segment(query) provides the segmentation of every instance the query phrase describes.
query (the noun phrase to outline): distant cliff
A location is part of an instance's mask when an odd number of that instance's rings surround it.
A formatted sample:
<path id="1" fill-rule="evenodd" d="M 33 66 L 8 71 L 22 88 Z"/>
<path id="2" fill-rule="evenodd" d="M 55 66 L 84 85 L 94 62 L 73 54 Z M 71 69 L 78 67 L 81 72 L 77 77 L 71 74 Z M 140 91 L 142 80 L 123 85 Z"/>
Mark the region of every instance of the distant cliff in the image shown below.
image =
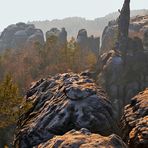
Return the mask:
<path id="1" fill-rule="evenodd" d="M 118 11 L 113 13 L 109 14 L 104 17 L 93 19 L 95 20 L 88 20 L 84 18 L 78 17 L 72 17 L 59 20 L 57 19 L 51 21 L 47 20 L 43 21 L 39 21 L 27 22 L 30 24 L 34 24 L 36 27 L 41 29 L 44 33 L 51 29 L 51 28 L 58 27 L 56 28 L 61 28 L 65 27 L 68 33 L 68 37 L 76 37 L 79 30 L 83 28 L 87 30 L 89 36 L 93 34 L 93 35 L 100 36 L 102 33 L 104 28 L 108 23 L 110 21 L 116 19 L 119 15 Z M 131 17 L 138 15 L 144 15 L 148 14 L 148 10 L 134 10 L 132 11 L 131 12 Z"/>
<path id="2" fill-rule="evenodd" d="M 19 23 L 10 25 L 6 28 L 3 31 L 0 36 L 0 51 L 2 51 L 6 49 L 20 49 L 30 45 L 38 41 L 39 43 L 44 44 L 44 38 L 42 30 L 35 28 L 36 27 L 32 24 L 27 24 L 20 22 Z"/>

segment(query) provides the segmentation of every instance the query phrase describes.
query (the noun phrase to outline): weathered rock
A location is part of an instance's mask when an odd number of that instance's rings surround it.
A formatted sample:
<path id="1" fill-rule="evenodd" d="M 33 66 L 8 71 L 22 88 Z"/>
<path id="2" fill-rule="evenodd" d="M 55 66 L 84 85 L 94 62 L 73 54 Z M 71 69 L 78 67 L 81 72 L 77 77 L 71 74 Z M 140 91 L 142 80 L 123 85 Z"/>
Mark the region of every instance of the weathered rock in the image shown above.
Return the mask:
<path id="1" fill-rule="evenodd" d="M 145 91 L 138 94 L 138 95 L 131 99 L 131 103 L 125 107 L 123 116 L 121 121 L 122 129 L 122 135 L 124 140 L 128 143 L 131 148 L 146 148 L 148 144 L 148 89 L 145 90 Z"/>
<path id="2" fill-rule="evenodd" d="M 34 29 L 34 33 L 27 38 L 26 44 L 28 45 L 32 45 L 37 42 L 38 42 L 43 45 L 44 43 L 44 39 L 43 32 L 39 29 Z"/>
<path id="3" fill-rule="evenodd" d="M 139 37 L 135 37 L 133 38 L 129 38 L 128 41 L 128 49 L 127 47 L 128 51 L 127 49 L 127 54 L 131 54 L 132 56 L 135 52 L 139 51 L 143 51 L 144 49 L 142 41 Z"/>
<path id="4" fill-rule="evenodd" d="M 101 42 L 102 40 L 100 51 L 99 50 L 100 54 L 102 54 L 109 51 L 114 48 L 115 44 L 117 40 L 117 36 L 118 30 L 117 19 L 116 21 L 114 20 L 115 21 L 110 21 L 108 24 L 108 26 L 106 26 L 102 34 Z"/>
<path id="5" fill-rule="evenodd" d="M 141 91 L 148 87 L 147 79 L 148 73 L 148 65 L 147 63 L 148 55 L 146 55 L 144 51 L 137 51 L 133 54 L 130 54 L 126 55 L 126 64 L 123 60 L 121 55 L 117 52 L 112 50 L 110 52 L 100 55 L 98 62 L 98 66 L 97 83 L 102 86 L 107 93 L 112 103 L 114 108 L 115 116 L 119 118 L 119 120 L 123 110 L 124 106 L 129 103 L 131 98 Z"/>
<path id="6" fill-rule="evenodd" d="M 129 30 L 130 14 L 130 0 L 124 0 L 124 3 L 119 16 L 118 21 L 118 28 L 117 39 L 117 43 L 116 50 L 118 50 L 121 54 L 123 59 L 125 58 L 124 56 L 126 55 L 128 47 L 128 35 L 129 31 L 127 30 Z"/>
<path id="7" fill-rule="evenodd" d="M 107 135 L 118 132 L 118 130 L 113 114 L 112 106 L 104 92 L 94 84 L 93 80 L 89 78 L 86 73 L 78 74 L 69 73 L 63 74 L 59 74 L 54 77 L 43 79 L 39 81 L 32 85 L 32 86 L 28 91 L 26 97 L 26 101 L 32 101 L 34 105 L 28 112 L 21 116 L 19 123 L 19 129 L 18 133 L 16 137 L 16 144 L 23 148 L 28 147 L 34 146 L 44 142 L 50 139 L 55 135 L 60 135 L 64 134 L 70 130 L 74 129 L 78 130 L 82 128 L 88 128 L 91 132 L 98 133 L 103 135 Z"/>
<path id="8" fill-rule="evenodd" d="M 143 41 L 143 45 L 146 50 L 147 48 L 147 33 L 146 33 L 148 29 L 148 15 L 144 16 L 138 16 L 131 18 L 129 26 L 129 38 L 130 38 L 128 42 L 130 42 L 131 39 L 134 40 L 134 37 L 138 37 L 139 38 Z M 107 25 L 104 30 L 102 36 L 102 40 L 101 38 L 102 42 L 100 52 L 100 54 L 102 54 L 109 51 L 110 50 L 114 49 L 115 47 L 115 43 L 117 42 L 118 36 L 118 25 L 117 20 L 113 20 L 115 21 L 111 21 L 108 23 L 108 27 Z"/>
<path id="9" fill-rule="evenodd" d="M 146 31 L 147 29 L 148 31 L 148 15 L 138 15 L 134 17 L 133 17 L 130 22 L 129 30 L 129 34 L 131 38 L 132 37 L 136 36 L 142 39 L 143 39 L 144 35 L 144 34 Z"/>
<path id="10" fill-rule="evenodd" d="M 114 22 L 110 22 L 109 28 L 106 28 L 105 32 L 109 29 L 114 29 L 111 31 L 118 35 L 117 36 L 117 44 L 115 44 L 116 42 L 113 43 L 114 48 L 110 48 L 110 50 L 105 49 L 105 52 L 100 52 L 99 59 L 98 58 L 97 77 L 98 75 L 97 80 L 98 84 L 101 84 L 102 86 L 106 91 L 113 105 L 114 109 L 115 116 L 116 116 L 118 120 L 122 114 L 124 106 L 128 104 L 129 103 L 131 98 L 133 97 L 139 92 L 145 89 L 148 85 L 147 81 L 148 71 L 148 56 L 147 52 L 145 52 L 143 47 L 142 40 L 138 37 L 130 38 L 128 37 L 129 11 L 129 0 L 125 0 L 124 7 L 123 5 L 119 19 L 118 24 L 118 26 L 116 21 Z M 115 32 L 115 29 L 111 26 L 115 26 L 119 32 Z M 106 43 L 107 45 L 108 41 L 104 38 L 103 38 Z M 111 32 L 109 40 L 113 38 L 113 35 L 112 38 L 111 37 Z M 126 11 L 127 8 L 127 13 Z"/>
<path id="11" fill-rule="evenodd" d="M 126 144 L 123 142 L 121 138 L 114 134 L 111 135 L 107 137 L 103 137 L 103 136 L 97 134 L 93 134 L 86 129 L 82 129 L 79 131 L 72 130 L 62 136 L 57 136 L 50 140 L 46 142 L 39 145 L 38 148 L 45 148 L 49 147 L 62 148 L 97 148 L 110 148 L 108 147 L 115 148 L 127 148 Z"/>
<path id="12" fill-rule="evenodd" d="M 141 119 L 138 120 L 140 121 L 136 124 L 135 129 L 134 127 L 130 133 L 129 147 L 134 148 L 147 148 L 148 142 L 148 116 L 145 117 Z"/>
<path id="13" fill-rule="evenodd" d="M 46 32 L 46 40 L 47 40 L 52 37 L 54 37 L 52 36 L 56 37 L 57 41 L 57 43 L 61 45 L 65 45 L 67 42 L 67 33 L 65 29 L 66 28 L 63 28 L 60 30 L 56 28 L 52 28 L 52 29 Z"/>
<path id="14" fill-rule="evenodd" d="M 76 41 L 82 50 L 84 50 L 85 53 L 87 50 L 90 51 L 95 52 L 93 53 L 98 54 L 100 46 L 100 37 L 94 37 L 93 35 L 89 37 L 87 35 L 87 31 L 85 29 L 81 29 L 81 31 L 80 29 L 77 36 L 77 40 Z"/>
<path id="15" fill-rule="evenodd" d="M 147 29 L 144 34 L 143 42 L 144 48 L 147 52 L 148 50 L 148 29 Z"/>
<path id="16" fill-rule="evenodd" d="M 8 26 L 2 33 L 0 37 L 0 51 L 7 49 L 18 49 L 23 48 L 28 45 L 28 43 L 30 44 L 31 43 L 33 44 L 35 42 L 39 42 L 40 44 L 44 44 L 44 38 L 43 33 L 40 29 L 36 29 L 34 25 L 30 24 L 20 23 L 16 23 L 18 24 Z"/>

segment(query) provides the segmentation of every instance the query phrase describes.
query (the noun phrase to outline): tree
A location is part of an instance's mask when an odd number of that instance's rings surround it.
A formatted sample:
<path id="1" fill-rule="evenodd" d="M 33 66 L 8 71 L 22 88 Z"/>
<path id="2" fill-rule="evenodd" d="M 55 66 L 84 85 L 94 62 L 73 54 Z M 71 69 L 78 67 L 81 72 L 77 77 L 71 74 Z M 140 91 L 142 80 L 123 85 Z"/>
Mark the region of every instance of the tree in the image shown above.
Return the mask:
<path id="1" fill-rule="evenodd" d="M 12 76 L 9 74 L 7 74 L 4 79 L 0 84 L 0 121 L 1 119 L 0 123 L 0 127 L 4 127 L 8 125 L 16 123 L 16 119 L 18 116 L 19 106 L 22 100 L 19 96 L 19 91 L 17 86 L 12 80 Z"/>

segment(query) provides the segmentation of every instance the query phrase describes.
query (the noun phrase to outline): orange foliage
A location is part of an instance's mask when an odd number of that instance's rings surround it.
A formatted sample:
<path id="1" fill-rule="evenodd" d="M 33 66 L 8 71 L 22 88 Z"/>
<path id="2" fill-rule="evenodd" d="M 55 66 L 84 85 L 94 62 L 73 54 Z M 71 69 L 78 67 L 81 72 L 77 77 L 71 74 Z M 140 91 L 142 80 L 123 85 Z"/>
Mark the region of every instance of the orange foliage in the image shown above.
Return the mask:
<path id="1" fill-rule="evenodd" d="M 89 51 L 82 51 L 73 38 L 65 45 L 59 45 L 56 41 L 56 39 L 52 39 L 48 41 L 47 41 L 45 45 L 41 45 L 38 43 L 35 44 L 31 47 L 17 51 L 15 50 L 8 50 L 3 54 L 1 55 L 0 60 L 0 74 L 1 78 L 7 73 L 11 73 L 14 79 L 17 83 L 21 89 L 21 92 L 24 92 L 31 82 L 46 76 L 49 75 L 54 75 L 58 73 L 62 73 L 71 71 L 76 72 L 80 72 L 86 69 L 90 68 L 95 64 L 96 60 L 96 56 L 93 52 Z"/>

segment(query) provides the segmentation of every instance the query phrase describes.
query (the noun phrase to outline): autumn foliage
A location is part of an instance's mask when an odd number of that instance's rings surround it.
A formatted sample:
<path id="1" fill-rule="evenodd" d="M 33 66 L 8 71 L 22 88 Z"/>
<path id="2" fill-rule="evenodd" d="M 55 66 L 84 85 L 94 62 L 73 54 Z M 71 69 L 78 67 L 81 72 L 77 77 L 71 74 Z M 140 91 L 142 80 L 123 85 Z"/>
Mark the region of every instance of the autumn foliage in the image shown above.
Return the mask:
<path id="1" fill-rule="evenodd" d="M 17 83 L 21 91 L 21 93 L 24 93 L 27 87 L 29 87 L 30 83 L 40 78 L 45 77 L 48 75 L 54 75 L 58 73 L 68 72 L 71 71 L 76 72 L 80 72 L 86 69 L 90 69 L 95 64 L 96 60 L 96 56 L 92 51 L 88 50 L 81 49 L 77 43 L 76 43 L 74 38 L 73 38 L 65 44 L 60 45 L 57 41 L 57 37 L 53 36 L 52 37 L 48 39 L 44 45 L 40 45 L 40 44 L 36 42 L 35 44 L 31 46 L 21 50 L 17 50 L 17 51 L 12 49 L 6 50 L 0 57 L 0 78 L 3 78 L 7 73 L 11 73 L 15 82 Z"/>

